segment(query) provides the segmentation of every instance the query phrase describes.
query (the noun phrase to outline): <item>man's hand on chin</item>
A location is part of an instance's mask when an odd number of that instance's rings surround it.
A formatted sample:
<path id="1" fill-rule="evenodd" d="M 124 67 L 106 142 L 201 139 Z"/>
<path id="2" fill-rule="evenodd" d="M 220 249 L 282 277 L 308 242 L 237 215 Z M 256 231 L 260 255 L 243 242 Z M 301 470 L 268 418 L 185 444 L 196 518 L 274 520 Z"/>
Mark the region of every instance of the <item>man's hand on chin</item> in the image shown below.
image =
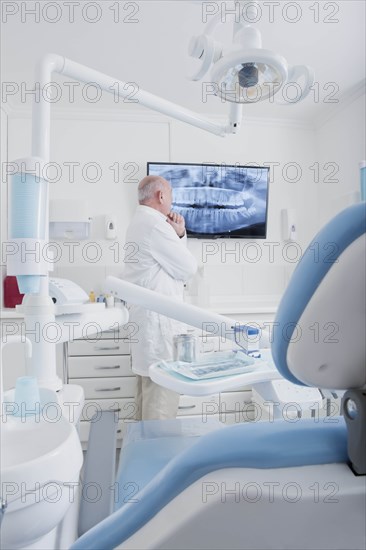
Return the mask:
<path id="1" fill-rule="evenodd" d="M 177 234 L 180 238 L 184 236 L 185 234 L 185 221 L 183 217 L 183 216 L 176 212 L 171 211 L 167 216 L 167 221 L 174 229 Z"/>

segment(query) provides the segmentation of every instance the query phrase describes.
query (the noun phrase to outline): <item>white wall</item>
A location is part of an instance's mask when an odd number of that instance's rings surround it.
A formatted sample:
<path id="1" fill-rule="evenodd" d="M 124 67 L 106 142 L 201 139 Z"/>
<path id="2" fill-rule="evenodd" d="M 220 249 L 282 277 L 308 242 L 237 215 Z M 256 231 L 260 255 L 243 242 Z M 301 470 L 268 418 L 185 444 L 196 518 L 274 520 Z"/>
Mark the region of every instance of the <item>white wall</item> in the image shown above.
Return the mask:
<path id="1" fill-rule="evenodd" d="M 359 200 L 360 182 L 359 161 L 364 160 L 366 156 L 366 141 L 365 112 L 366 98 L 364 92 L 350 102 L 343 102 L 335 110 L 332 116 L 319 127 L 316 133 L 316 137 L 319 162 L 323 167 L 327 163 L 331 163 L 327 170 L 323 170 L 323 176 L 319 184 L 319 202 L 322 206 L 320 213 L 320 221 L 324 222 L 341 210 Z M 332 175 L 333 170 L 337 171 Z"/>
<path id="2" fill-rule="evenodd" d="M 3 242 L 7 237 L 7 218 L 6 214 L 7 196 L 7 180 L 2 167 L 6 166 L 7 158 L 7 148 L 8 132 L 7 121 L 8 119 L 7 114 L 1 107 L 0 112 L 0 123 L 1 127 L 0 146 L 0 154 L 1 178 L 0 203 L 1 207 L 0 224 L 0 241 Z M 3 280 L 6 274 L 6 268 L 3 263 L 3 259 L 0 260 L 1 277 L 0 300 L 0 305 L 3 305 Z"/>
<path id="3" fill-rule="evenodd" d="M 236 164 L 268 164 L 272 167 L 269 198 L 268 232 L 266 240 L 224 240 L 214 241 L 190 240 L 189 245 L 199 261 L 205 264 L 204 279 L 208 284 L 211 297 L 211 305 L 244 302 L 276 303 L 281 295 L 301 252 L 319 226 L 317 206 L 319 187 L 314 181 L 310 167 L 318 160 L 314 129 L 289 121 L 244 119 L 240 135 L 220 138 L 183 124 L 149 113 L 127 115 L 112 111 L 87 112 L 75 110 L 54 111 L 51 129 L 51 160 L 59 165 L 58 171 L 50 169 L 49 175 L 57 181 L 50 184 L 51 199 L 63 198 L 80 199 L 87 202 L 89 215 L 93 218 L 90 239 L 76 246 L 74 259 L 70 256 L 69 248 L 62 245 L 62 255 L 55 265 L 54 275 L 74 279 L 88 292 L 92 289 L 98 294 L 101 290 L 101 283 L 106 274 L 121 274 L 125 231 L 135 207 L 137 182 L 146 174 L 146 161 L 205 162 Z M 8 118 L 8 156 L 10 160 L 29 155 L 31 145 L 31 127 L 30 114 L 14 114 Z M 283 208 L 295 209 L 298 231 L 298 245 L 286 245 L 282 240 L 280 226 L 280 213 Z M 115 214 L 117 219 L 118 242 L 104 240 L 104 214 Z M 83 179 L 82 170 L 90 162 L 99 163 L 101 176 L 94 184 Z M 187 288 L 193 302 L 197 299 L 197 277 Z M 70 171 L 66 163 L 77 162 L 74 182 L 70 181 Z M 119 181 L 114 181 L 114 171 L 110 168 L 117 163 L 120 169 Z M 91 167 L 87 177 L 93 178 L 96 173 Z M 94 256 L 98 249 L 102 256 L 94 262 Z"/>
<path id="4" fill-rule="evenodd" d="M 298 250 L 291 245 L 289 249 L 282 241 L 280 227 L 280 211 L 285 208 L 293 208 L 297 211 L 299 249 L 303 248 L 311 237 L 317 225 L 316 212 L 313 208 L 316 197 L 317 188 L 306 180 L 308 168 L 314 161 L 315 153 L 313 138 L 313 130 L 283 121 L 270 121 L 249 120 L 245 119 L 239 136 L 230 136 L 220 141 L 213 136 L 204 136 L 197 130 L 177 124 L 172 125 L 171 161 L 186 160 L 196 162 L 256 163 L 261 164 L 280 163 L 272 168 L 269 198 L 268 233 L 265 241 L 236 240 L 206 241 L 195 240 L 191 245 L 197 257 L 201 260 L 206 260 L 205 275 L 208 280 L 213 303 L 263 302 L 268 303 L 275 303 L 282 293 L 295 264 L 292 260 L 298 256 Z M 313 215 L 309 224 L 306 214 L 310 210 Z M 298 163 L 299 169 L 292 168 L 290 163 Z M 195 294 L 197 290 L 195 285 L 191 285 L 191 291 Z M 270 244 L 275 254 L 272 259 L 270 252 Z M 206 252 L 212 249 L 214 254 L 208 256 Z M 295 181 L 298 172 L 299 181 Z"/>

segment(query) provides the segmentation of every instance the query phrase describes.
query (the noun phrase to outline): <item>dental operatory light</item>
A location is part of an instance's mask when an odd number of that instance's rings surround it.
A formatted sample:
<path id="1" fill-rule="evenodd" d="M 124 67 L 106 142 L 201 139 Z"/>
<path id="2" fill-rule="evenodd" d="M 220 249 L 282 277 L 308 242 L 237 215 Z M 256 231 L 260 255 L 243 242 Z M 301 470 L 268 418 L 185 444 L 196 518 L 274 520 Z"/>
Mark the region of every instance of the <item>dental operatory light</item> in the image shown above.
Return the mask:
<path id="1" fill-rule="evenodd" d="M 244 7 L 249 14 L 251 10 L 256 10 L 252 2 L 237 2 L 243 9 L 236 11 L 233 32 L 233 45 L 229 51 L 225 51 L 222 45 L 213 39 L 212 35 L 218 26 L 226 21 L 226 16 L 223 12 L 224 7 L 209 21 L 203 35 L 192 37 L 189 46 L 189 55 L 200 60 L 201 65 L 197 72 L 190 78 L 194 80 L 201 80 L 211 68 L 210 80 L 213 88 L 213 93 L 225 101 L 241 104 L 256 103 L 272 97 L 282 89 L 282 99 L 275 103 L 289 104 L 300 101 L 307 96 L 314 81 L 314 72 L 309 66 L 289 66 L 284 58 L 275 52 L 262 48 L 261 32 L 256 28 L 240 20 L 240 14 L 245 12 Z M 287 85 L 295 88 L 295 99 L 293 99 L 294 93 L 286 90 Z M 251 20 L 256 19 L 254 14 Z"/>

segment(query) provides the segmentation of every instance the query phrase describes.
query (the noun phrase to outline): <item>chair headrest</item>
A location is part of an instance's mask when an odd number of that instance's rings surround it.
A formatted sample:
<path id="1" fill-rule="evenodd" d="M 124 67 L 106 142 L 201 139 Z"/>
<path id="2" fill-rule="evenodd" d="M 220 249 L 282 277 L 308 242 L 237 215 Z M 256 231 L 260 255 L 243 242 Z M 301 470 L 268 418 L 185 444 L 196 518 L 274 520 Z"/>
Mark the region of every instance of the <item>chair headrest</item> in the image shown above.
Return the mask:
<path id="1" fill-rule="evenodd" d="M 366 207 L 365 203 L 359 203 L 344 210 L 324 226 L 311 242 L 296 268 L 280 303 L 274 325 L 272 349 L 273 358 L 280 373 L 294 383 L 328 389 L 342 389 L 361 388 L 366 385 L 365 352 L 365 290 L 366 286 L 365 275 L 365 253 Z"/>

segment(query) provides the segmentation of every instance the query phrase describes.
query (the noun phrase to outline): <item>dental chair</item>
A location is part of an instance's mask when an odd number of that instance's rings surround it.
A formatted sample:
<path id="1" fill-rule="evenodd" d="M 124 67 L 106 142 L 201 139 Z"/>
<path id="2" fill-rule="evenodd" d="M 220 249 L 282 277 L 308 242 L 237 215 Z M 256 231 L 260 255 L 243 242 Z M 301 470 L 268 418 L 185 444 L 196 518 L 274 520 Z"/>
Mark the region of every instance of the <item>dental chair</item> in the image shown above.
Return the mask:
<path id="1" fill-rule="evenodd" d="M 366 545 L 366 459 L 365 418 L 366 414 L 365 329 L 365 202 L 344 210 L 326 225 L 312 241 L 296 269 L 280 304 L 275 323 L 272 353 L 277 368 L 284 377 L 296 384 L 334 390 L 345 390 L 342 415 L 307 419 L 281 419 L 270 422 L 250 422 L 229 426 L 207 424 L 206 433 L 202 435 L 202 420 L 190 425 L 179 420 L 142 422 L 131 425 L 122 449 L 117 480 L 113 486 L 112 513 L 99 515 L 88 509 L 81 510 L 82 536 L 73 544 L 72 549 L 257 549 L 364 549 Z M 99 470 L 104 468 L 99 457 Z"/>

